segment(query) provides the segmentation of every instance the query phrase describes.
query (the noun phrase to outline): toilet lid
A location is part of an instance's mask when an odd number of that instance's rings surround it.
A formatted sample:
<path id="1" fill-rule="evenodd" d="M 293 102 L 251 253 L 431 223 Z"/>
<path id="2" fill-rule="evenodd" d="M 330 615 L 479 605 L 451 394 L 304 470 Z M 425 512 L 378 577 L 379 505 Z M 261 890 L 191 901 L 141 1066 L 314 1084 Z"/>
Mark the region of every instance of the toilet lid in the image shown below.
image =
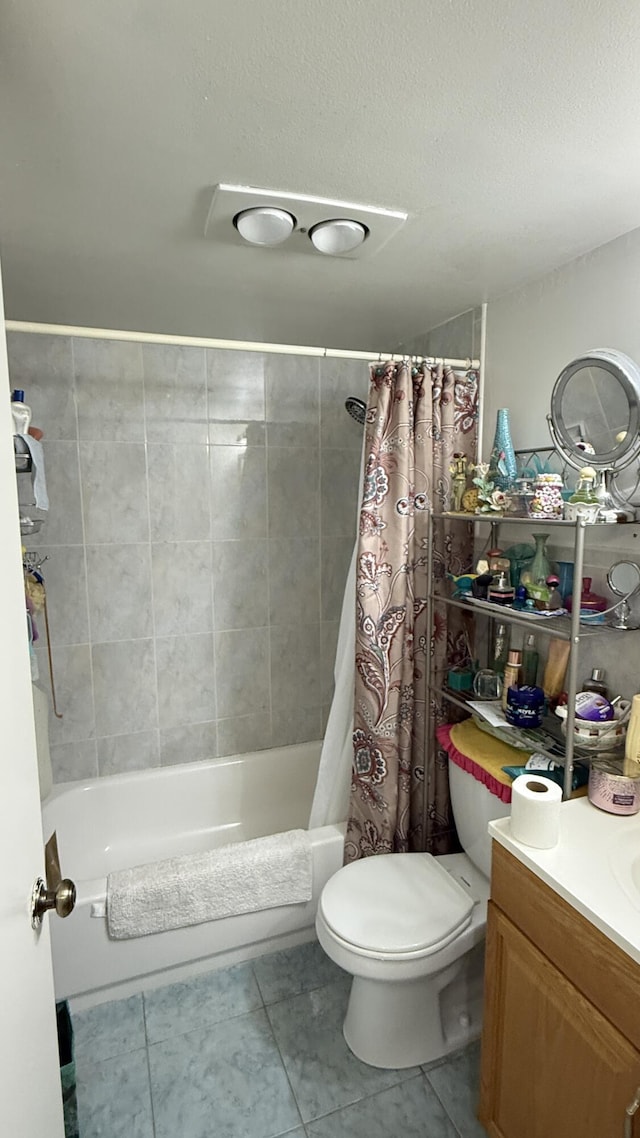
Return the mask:
<path id="1" fill-rule="evenodd" d="M 474 901 L 431 854 L 410 853 L 369 857 L 349 864 L 336 873 L 325 885 L 320 902 L 323 916 L 328 926 L 341 938 L 362 949 L 388 953 L 407 953 L 430 949 L 434 952 L 441 945 L 450 941 L 470 923 Z"/>

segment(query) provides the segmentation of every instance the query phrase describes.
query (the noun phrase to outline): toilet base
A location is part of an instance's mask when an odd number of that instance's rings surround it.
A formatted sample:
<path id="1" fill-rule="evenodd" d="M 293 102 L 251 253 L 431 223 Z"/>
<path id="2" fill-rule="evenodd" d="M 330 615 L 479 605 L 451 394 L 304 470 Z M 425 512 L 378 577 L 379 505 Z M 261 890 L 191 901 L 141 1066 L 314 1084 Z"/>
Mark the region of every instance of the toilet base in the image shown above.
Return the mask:
<path id="1" fill-rule="evenodd" d="M 381 981 L 354 976 L 343 1031 L 345 1041 L 355 1056 L 371 1066 L 390 1069 L 400 1069 L 432 1062 L 461 1047 L 479 1036 L 481 1031 L 484 945 L 480 944 L 444 970 L 434 975 L 408 981 Z"/>

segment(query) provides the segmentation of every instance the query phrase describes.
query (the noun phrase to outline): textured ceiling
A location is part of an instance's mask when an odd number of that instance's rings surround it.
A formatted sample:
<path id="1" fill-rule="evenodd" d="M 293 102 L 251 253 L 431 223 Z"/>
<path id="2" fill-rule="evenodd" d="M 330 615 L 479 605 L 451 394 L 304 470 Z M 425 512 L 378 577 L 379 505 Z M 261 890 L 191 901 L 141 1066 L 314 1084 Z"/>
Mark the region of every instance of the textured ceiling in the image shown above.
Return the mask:
<path id="1" fill-rule="evenodd" d="M 8 318 L 225 337 L 381 350 L 640 225 L 639 69 L 640 7 L 636 0 L 403 0 L 109 0 L 0 0 L 0 236 Z M 215 243 L 202 236 L 213 186 L 222 181 L 281 188 L 409 211 L 407 224 L 378 255 L 358 262 Z"/>

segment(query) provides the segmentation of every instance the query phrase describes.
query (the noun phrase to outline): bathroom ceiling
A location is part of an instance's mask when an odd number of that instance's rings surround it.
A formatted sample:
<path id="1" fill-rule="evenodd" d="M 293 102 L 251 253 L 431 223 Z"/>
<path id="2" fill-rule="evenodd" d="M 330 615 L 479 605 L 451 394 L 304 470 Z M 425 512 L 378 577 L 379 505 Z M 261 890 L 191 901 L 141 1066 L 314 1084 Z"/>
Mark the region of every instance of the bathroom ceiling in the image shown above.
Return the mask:
<path id="1" fill-rule="evenodd" d="M 315 0 L 110 0 L 0 0 L 0 241 L 8 318 L 183 334 L 384 350 L 480 302 L 544 273 L 640 224 L 640 152 L 638 134 L 640 10 L 637 0 L 428 0 Z M 342 260 L 280 247 L 262 250 L 209 240 L 203 235 L 214 185 L 220 182 L 248 184 L 405 210 L 410 218 L 386 246 L 369 259 Z"/>

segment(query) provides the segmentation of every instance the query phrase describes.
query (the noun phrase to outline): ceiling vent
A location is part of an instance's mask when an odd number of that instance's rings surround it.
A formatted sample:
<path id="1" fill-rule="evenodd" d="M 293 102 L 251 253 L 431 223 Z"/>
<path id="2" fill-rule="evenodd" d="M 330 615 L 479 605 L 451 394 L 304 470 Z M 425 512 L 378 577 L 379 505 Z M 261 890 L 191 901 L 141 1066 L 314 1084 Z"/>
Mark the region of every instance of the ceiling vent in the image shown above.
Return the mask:
<path id="1" fill-rule="evenodd" d="M 245 246 L 279 247 L 302 253 L 353 259 L 368 257 L 379 251 L 402 226 L 407 218 L 407 213 L 328 199 L 273 191 L 252 187 L 219 184 L 215 187 L 204 235 L 221 243 Z"/>

